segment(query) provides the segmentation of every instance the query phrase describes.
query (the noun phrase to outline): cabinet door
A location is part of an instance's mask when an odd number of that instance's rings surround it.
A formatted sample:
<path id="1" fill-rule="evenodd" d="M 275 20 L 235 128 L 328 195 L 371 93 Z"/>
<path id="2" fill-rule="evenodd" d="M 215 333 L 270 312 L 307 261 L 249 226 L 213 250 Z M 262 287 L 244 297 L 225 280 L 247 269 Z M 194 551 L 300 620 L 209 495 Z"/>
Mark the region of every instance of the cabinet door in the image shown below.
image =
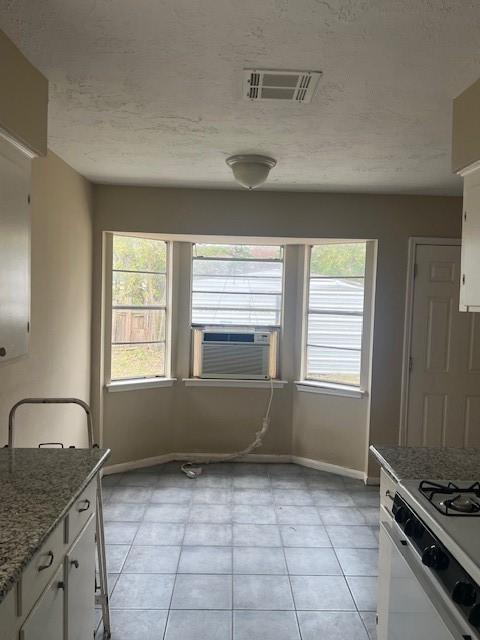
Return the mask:
<path id="1" fill-rule="evenodd" d="M 94 628 L 95 598 L 95 517 L 91 517 L 88 523 L 82 531 L 66 557 L 65 561 L 66 585 L 66 599 L 67 605 L 66 618 L 67 640 L 92 640 Z"/>
<path id="2" fill-rule="evenodd" d="M 0 140 L 0 363 L 27 353 L 30 305 L 30 232 L 29 207 L 30 161 L 24 157 L 22 153 L 5 141 Z"/>
<path id="3" fill-rule="evenodd" d="M 462 231 L 462 252 L 461 256 L 462 272 L 460 295 L 460 311 L 480 311 L 480 168 L 464 176 L 463 226 Z"/>
<path id="4" fill-rule="evenodd" d="M 53 579 L 48 585 L 22 627 L 20 633 L 20 640 L 60 640 L 64 640 L 64 597 L 63 566 L 60 566 Z"/>

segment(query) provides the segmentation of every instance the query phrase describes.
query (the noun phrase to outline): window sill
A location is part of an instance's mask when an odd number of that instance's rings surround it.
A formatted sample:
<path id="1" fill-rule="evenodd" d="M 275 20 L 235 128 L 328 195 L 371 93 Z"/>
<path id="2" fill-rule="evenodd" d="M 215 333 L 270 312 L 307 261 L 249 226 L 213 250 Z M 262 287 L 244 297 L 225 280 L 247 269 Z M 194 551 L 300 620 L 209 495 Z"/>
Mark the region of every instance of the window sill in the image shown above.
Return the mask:
<path id="1" fill-rule="evenodd" d="M 186 387 L 219 387 L 242 388 L 252 388 L 271 389 L 271 381 L 267 380 L 250 380 L 228 379 L 216 379 L 194 378 L 184 378 L 183 381 Z M 289 383 L 284 380 L 273 380 L 273 388 L 283 388 Z"/>
<path id="2" fill-rule="evenodd" d="M 364 390 L 354 387 L 329 383 L 323 383 L 304 380 L 306 381 L 295 381 L 296 389 L 301 392 L 349 397 L 354 398 L 363 398 L 369 394 Z"/>
<path id="3" fill-rule="evenodd" d="M 142 378 L 144 379 L 132 380 L 113 381 L 105 385 L 108 392 L 114 392 L 129 391 L 149 389 L 154 388 L 169 387 L 173 386 L 177 379 L 175 378 Z"/>

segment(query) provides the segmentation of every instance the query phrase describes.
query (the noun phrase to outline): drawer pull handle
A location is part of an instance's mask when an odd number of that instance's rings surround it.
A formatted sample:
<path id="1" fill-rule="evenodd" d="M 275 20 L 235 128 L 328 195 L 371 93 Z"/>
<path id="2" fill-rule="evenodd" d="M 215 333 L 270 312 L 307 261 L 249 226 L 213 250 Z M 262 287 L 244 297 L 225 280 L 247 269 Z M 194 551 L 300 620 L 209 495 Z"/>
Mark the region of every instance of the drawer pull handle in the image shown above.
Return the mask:
<path id="1" fill-rule="evenodd" d="M 90 507 L 91 504 L 89 499 L 86 499 L 81 502 L 85 503 L 85 506 L 78 509 L 78 511 L 79 513 L 87 511 Z"/>
<path id="2" fill-rule="evenodd" d="M 393 501 L 394 500 L 394 496 L 392 495 L 391 491 L 387 489 L 385 493 L 386 497 L 387 497 L 391 500 Z"/>
<path id="3" fill-rule="evenodd" d="M 64 590 L 65 586 L 63 581 L 61 581 L 57 583 L 58 590 L 59 589 L 60 589 Z"/>
<path id="4" fill-rule="evenodd" d="M 72 560 L 71 563 L 71 565 L 75 567 L 75 568 L 79 568 L 79 561 L 77 560 Z"/>
<path id="5" fill-rule="evenodd" d="M 47 569 L 52 566 L 54 559 L 54 555 L 52 551 L 49 551 L 48 554 L 49 560 L 47 564 L 41 565 L 37 568 L 39 572 L 44 570 Z"/>

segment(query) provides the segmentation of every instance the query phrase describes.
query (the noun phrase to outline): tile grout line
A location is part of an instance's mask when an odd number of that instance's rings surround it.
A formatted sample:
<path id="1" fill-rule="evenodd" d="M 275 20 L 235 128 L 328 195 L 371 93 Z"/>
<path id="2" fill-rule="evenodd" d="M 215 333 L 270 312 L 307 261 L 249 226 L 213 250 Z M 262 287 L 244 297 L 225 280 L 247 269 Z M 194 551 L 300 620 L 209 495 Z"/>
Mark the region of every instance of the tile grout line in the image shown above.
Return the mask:
<path id="1" fill-rule="evenodd" d="M 299 639 L 302 640 L 302 635 L 299 622 L 296 603 L 294 595 L 293 590 L 291 579 L 286 556 L 284 543 L 280 527 L 277 510 L 275 504 L 274 510 L 275 516 L 277 523 L 281 545 L 282 552 L 285 564 L 285 569 L 287 574 L 294 611 L 298 634 Z"/>
<path id="2" fill-rule="evenodd" d="M 185 519 L 184 526 L 184 531 L 181 543 L 180 544 L 179 557 L 178 555 L 177 565 L 172 588 L 165 625 L 164 631 L 162 637 L 163 640 L 166 640 L 167 630 L 170 619 L 171 612 L 172 608 L 171 606 L 173 601 L 174 594 L 177 581 L 179 567 L 183 549 L 185 537 L 187 532 L 187 527 L 193 503 L 193 490 L 192 495 L 188 507 L 188 512 Z M 178 468 L 178 473 L 182 473 L 181 468 Z"/>
<path id="3" fill-rule="evenodd" d="M 368 630 L 358 608 L 357 603 L 354 597 L 342 565 L 338 556 L 336 548 L 332 544 L 332 548 L 334 552 L 336 558 L 342 572 L 342 575 L 353 602 L 357 614 L 366 633 L 367 640 L 370 638 Z M 327 530 L 327 535 L 331 542 L 331 539 Z"/>

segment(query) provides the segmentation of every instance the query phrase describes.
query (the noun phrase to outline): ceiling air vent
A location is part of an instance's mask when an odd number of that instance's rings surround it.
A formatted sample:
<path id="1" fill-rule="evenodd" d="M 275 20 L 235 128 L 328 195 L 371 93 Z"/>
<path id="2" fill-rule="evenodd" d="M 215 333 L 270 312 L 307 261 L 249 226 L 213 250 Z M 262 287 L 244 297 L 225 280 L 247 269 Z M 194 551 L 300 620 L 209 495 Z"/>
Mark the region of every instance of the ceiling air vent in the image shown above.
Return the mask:
<path id="1" fill-rule="evenodd" d="M 252 101 L 261 100 L 280 100 L 297 102 L 302 103 L 309 103 L 313 96 L 322 73 L 318 71 L 295 71 L 273 70 L 244 69 L 244 88 L 243 92 L 244 98 Z"/>

